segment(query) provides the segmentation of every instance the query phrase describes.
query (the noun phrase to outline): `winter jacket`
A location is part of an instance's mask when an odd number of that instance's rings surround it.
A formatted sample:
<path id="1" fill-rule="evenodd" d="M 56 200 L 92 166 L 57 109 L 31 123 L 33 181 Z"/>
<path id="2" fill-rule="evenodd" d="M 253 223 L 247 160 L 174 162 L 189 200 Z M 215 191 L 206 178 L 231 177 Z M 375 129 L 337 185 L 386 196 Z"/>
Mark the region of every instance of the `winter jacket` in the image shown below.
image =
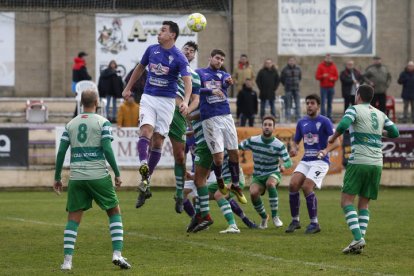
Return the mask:
<path id="1" fill-rule="evenodd" d="M 258 113 L 258 105 L 257 92 L 252 89 L 245 86 L 247 85 L 243 85 L 243 89 L 238 93 L 237 98 L 237 117 L 239 117 L 241 113 L 242 114 L 246 116 L 250 116 Z"/>
<path id="2" fill-rule="evenodd" d="M 90 75 L 89 75 L 87 71 L 86 64 L 85 60 L 83 58 L 75 57 L 74 59 L 74 63 L 72 69 L 72 81 L 76 83 L 83 80 L 90 80 L 92 79 Z"/>
<path id="3" fill-rule="evenodd" d="M 235 88 L 237 92 L 240 91 L 243 87 L 245 80 L 248 79 L 254 80 L 255 77 L 253 69 L 251 65 L 249 65 L 249 63 L 242 65 L 244 64 L 239 63 L 233 74 L 233 78 L 235 82 L 236 87 Z"/>
<path id="4" fill-rule="evenodd" d="M 263 100 L 274 100 L 275 98 L 276 91 L 279 85 L 280 81 L 279 73 L 278 73 L 277 69 L 273 67 L 273 68 L 269 69 L 264 67 L 259 72 L 256 79 L 256 83 L 259 89 L 260 93 L 260 99 Z"/>
<path id="5" fill-rule="evenodd" d="M 391 82 L 391 75 L 388 70 L 384 65 L 380 64 L 376 65 L 375 64 L 368 66 L 364 74 L 364 79 L 369 85 L 369 82 L 373 82 L 374 92 L 376 94 L 385 94 Z"/>
<path id="6" fill-rule="evenodd" d="M 285 87 L 285 91 L 299 91 L 300 87 L 300 83 L 302 76 L 301 72 L 301 68 L 299 66 L 295 65 L 293 66 L 287 65 L 282 69 L 281 76 L 281 82 L 284 86 Z"/>
<path id="7" fill-rule="evenodd" d="M 116 71 L 111 69 L 112 68 L 108 68 L 103 71 L 102 72 L 99 78 L 98 87 L 100 97 L 112 96 L 113 97 L 120 98 L 122 93 L 123 87 L 123 85 L 122 78 L 118 76 Z"/>
<path id="8" fill-rule="evenodd" d="M 139 119 L 139 109 L 140 105 L 135 102 L 132 102 L 124 101 L 120 106 L 118 110 L 117 119 L 117 125 L 120 127 L 138 127 Z"/>
<path id="9" fill-rule="evenodd" d="M 354 84 L 352 77 L 352 71 L 347 68 L 340 73 L 340 78 L 342 89 L 342 97 L 347 97 L 351 95 L 352 88 Z M 353 69 L 354 79 L 360 83 L 363 81 L 362 74 L 357 69 Z"/>
<path id="10" fill-rule="evenodd" d="M 414 100 L 414 72 L 410 72 L 406 70 L 404 70 L 400 75 L 398 80 L 399 81 L 397 82 L 403 86 L 402 93 L 401 97 L 405 100 Z"/>
<path id="11" fill-rule="evenodd" d="M 315 77 L 320 83 L 320 87 L 323 88 L 333 88 L 335 84 L 335 83 L 338 79 L 338 73 L 336 65 L 332 62 L 331 63 L 327 63 L 324 61 L 318 65 Z M 326 73 L 329 75 L 326 77 L 322 76 Z"/>

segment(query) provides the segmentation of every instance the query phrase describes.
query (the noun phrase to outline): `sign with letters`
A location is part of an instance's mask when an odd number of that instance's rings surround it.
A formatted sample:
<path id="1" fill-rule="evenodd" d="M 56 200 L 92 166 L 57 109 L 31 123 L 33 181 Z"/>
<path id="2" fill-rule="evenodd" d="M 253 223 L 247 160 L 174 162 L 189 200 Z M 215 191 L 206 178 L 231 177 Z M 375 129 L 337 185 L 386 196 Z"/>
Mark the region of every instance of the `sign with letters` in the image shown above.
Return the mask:
<path id="1" fill-rule="evenodd" d="M 278 53 L 281 55 L 324 55 L 328 53 L 336 55 L 371 56 L 375 54 L 375 26 L 376 0 L 279 0 L 278 11 Z"/>
<path id="2" fill-rule="evenodd" d="M 382 148 L 383 152 L 383 169 L 414 169 L 414 129 L 400 129 L 400 137 L 394 139 L 386 138 L 383 139 L 383 144 Z"/>
<path id="3" fill-rule="evenodd" d="M 26 167 L 29 165 L 28 158 L 28 140 L 29 142 L 28 128 L 0 128 L 0 166 L 21 167 Z"/>
<path id="4" fill-rule="evenodd" d="M 158 43 L 157 36 L 162 26 L 162 22 L 167 20 L 176 22 L 180 28 L 180 33 L 175 45 L 180 49 L 187 41 L 191 40 L 197 42 L 197 33 L 190 31 L 186 25 L 187 15 L 146 15 L 124 14 L 97 14 L 95 18 L 96 38 L 96 65 L 95 69 L 97 78 L 99 78 L 101 71 L 107 68 L 111 60 L 115 60 L 118 65 L 118 75 L 124 78 L 129 71 L 132 70 L 142 57 L 147 47 Z M 197 62 L 195 58 L 191 65 L 197 68 Z"/>
<path id="5" fill-rule="evenodd" d="M 139 128 L 119 128 L 113 127 L 112 132 L 114 139 L 112 142 L 112 146 L 113 150 L 118 166 L 129 167 L 138 167 L 140 163 L 138 155 L 137 147 L 137 143 L 139 138 Z M 174 158 L 172 149 L 172 145 L 168 137 L 166 137 L 163 144 L 162 155 L 157 167 L 168 168 L 174 168 Z M 60 142 L 60 139 L 64 130 L 64 127 L 56 127 L 55 135 L 56 155 L 58 150 Z M 70 147 L 67 152 L 65 157 L 64 166 L 70 166 Z M 188 154 L 187 159 L 187 167 L 191 167 L 192 162 L 191 156 L 192 155 Z"/>

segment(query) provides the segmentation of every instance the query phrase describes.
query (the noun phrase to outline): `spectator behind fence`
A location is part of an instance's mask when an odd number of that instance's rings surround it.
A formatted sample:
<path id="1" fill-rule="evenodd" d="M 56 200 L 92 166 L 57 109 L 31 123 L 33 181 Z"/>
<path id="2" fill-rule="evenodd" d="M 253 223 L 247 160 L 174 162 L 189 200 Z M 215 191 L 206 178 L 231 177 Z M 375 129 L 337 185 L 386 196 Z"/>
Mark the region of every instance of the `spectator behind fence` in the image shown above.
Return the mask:
<path id="1" fill-rule="evenodd" d="M 139 104 L 141 99 L 142 94 L 143 94 L 146 81 L 147 77 L 148 74 L 146 70 L 144 70 L 141 76 L 133 85 L 131 89 L 131 91 L 134 95 L 135 102 Z M 127 75 L 125 78 L 125 83 L 128 83 L 129 79 L 130 79 L 133 72 L 135 68 L 133 68 Z"/>
<path id="2" fill-rule="evenodd" d="M 374 88 L 374 96 L 370 104 L 376 107 L 383 112 L 386 113 L 386 94 L 387 90 L 390 85 L 391 81 L 391 75 L 386 67 L 387 66 L 382 65 L 382 61 L 380 57 L 376 56 L 373 59 L 373 64 L 367 67 L 364 76 L 364 81 L 368 84 Z"/>
<path id="3" fill-rule="evenodd" d="M 344 99 L 344 113 L 350 105 L 355 105 L 355 92 L 362 80 L 362 77 L 361 72 L 354 68 L 354 60 L 350 60 L 346 62 L 346 66 L 344 70 L 340 73 L 340 78 L 342 89 L 342 96 Z"/>
<path id="4" fill-rule="evenodd" d="M 271 59 L 266 59 L 262 68 L 258 73 L 256 80 L 256 83 L 259 89 L 260 93 L 260 98 L 261 102 L 260 107 L 260 115 L 262 120 L 265 114 L 266 102 L 268 102 L 270 106 L 270 111 L 272 116 L 276 117 L 275 110 L 275 102 L 274 104 L 276 92 L 280 82 L 279 74 Z"/>
<path id="5" fill-rule="evenodd" d="M 335 83 L 338 79 L 338 73 L 336 65 L 333 63 L 332 58 L 330 54 L 326 54 L 325 59 L 318 65 L 315 77 L 320 83 L 321 107 L 321 115 L 326 116 L 332 120 L 332 103 L 335 91 L 334 90 Z"/>
<path id="6" fill-rule="evenodd" d="M 135 102 L 135 98 L 133 94 L 130 95 L 120 106 L 118 111 L 117 122 L 117 126 L 120 127 L 138 127 L 139 121 L 139 106 L 140 105 Z"/>
<path id="7" fill-rule="evenodd" d="M 282 69 L 281 76 L 281 82 L 284 86 L 285 90 L 285 117 L 287 122 L 291 122 L 291 118 L 292 98 L 295 103 L 295 114 L 296 120 L 299 120 L 301 116 L 300 95 L 300 83 L 302 76 L 301 68 L 296 64 L 296 58 L 291 56 L 288 60 L 288 64 Z"/>
<path id="8" fill-rule="evenodd" d="M 76 84 L 81 81 L 86 80 L 90 80 L 92 79 L 90 75 L 88 74 L 86 64 L 84 57 L 88 54 L 84 52 L 79 52 L 77 56 L 77 57 L 74 58 L 74 63 L 72 69 L 72 92 L 76 94 Z M 76 104 L 75 112 L 73 117 L 76 117 L 78 113 L 77 106 Z"/>
<path id="9" fill-rule="evenodd" d="M 120 98 L 123 90 L 123 84 L 122 79 L 117 73 L 117 64 L 115 60 L 111 60 L 107 68 L 103 71 L 101 73 L 98 84 L 98 89 L 101 97 L 106 97 L 107 102 L 106 105 L 106 110 L 107 118 L 112 122 L 116 122 L 117 117 L 117 98 Z M 110 114 L 110 109 L 111 99 L 112 101 L 112 114 Z"/>
<path id="10" fill-rule="evenodd" d="M 248 79 L 254 80 L 255 78 L 254 72 L 252 67 L 249 62 L 248 58 L 246 54 L 242 54 L 240 57 L 238 64 L 235 69 L 233 73 L 233 79 L 235 82 L 235 89 L 236 93 L 237 93 L 242 90 L 245 80 Z"/>
<path id="11" fill-rule="evenodd" d="M 408 122 L 408 106 L 411 105 L 411 123 L 414 123 L 414 63 L 413 61 L 409 61 L 404 71 L 400 73 L 399 80 L 398 78 L 398 83 L 402 85 L 403 86 L 402 93 L 401 97 L 402 97 L 404 105 L 403 118 L 403 122 L 406 123 Z"/>
<path id="12" fill-rule="evenodd" d="M 257 92 L 253 90 L 252 82 L 250 79 L 246 79 L 242 90 L 238 92 L 237 101 L 237 118 L 240 118 L 240 126 L 245 127 L 247 120 L 249 125 L 251 128 L 254 124 L 254 118 L 258 111 L 258 105 Z"/>

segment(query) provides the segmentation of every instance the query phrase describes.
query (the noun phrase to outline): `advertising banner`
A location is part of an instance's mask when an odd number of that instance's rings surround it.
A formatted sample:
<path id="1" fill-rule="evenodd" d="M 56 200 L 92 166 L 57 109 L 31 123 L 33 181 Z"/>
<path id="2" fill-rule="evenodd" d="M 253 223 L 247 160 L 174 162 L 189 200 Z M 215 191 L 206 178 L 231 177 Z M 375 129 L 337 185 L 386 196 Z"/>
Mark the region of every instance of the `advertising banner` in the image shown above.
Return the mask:
<path id="1" fill-rule="evenodd" d="M 139 163 L 140 163 L 137 150 L 137 144 L 139 136 L 139 128 L 113 128 L 112 132 L 114 139 L 112 142 L 112 146 L 114 153 L 118 166 L 129 167 L 138 167 Z M 172 146 L 170 141 L 168 137 L 164 141 L 161 158 L 158 164 L 158 167 L 167 168 L 174 168 L 174 160 Z M 64 130 L 64 127 L 56 127 L 56 141 L 56 151 L 58 150 L 61 136 Z M 64 166 L 70 166 L 70 147 L 66 154 L 65 159 Z M 187 160 L 187 167 L 191 167 L 192 163 L 191 155 L 188 153 Z"/>
<path id="2" fill-rule="evenodd" d="M 190 31 L 186 25 L 187 15 L 143 15 L 121 14 L 97 14 L 95 19 L 96 23 L 96 75 L 99 79 L 100 72 L 106 68 L 111 60 L 115 60 L 118 65 L 118 75 L 124 79 L 130 70 L 134 69 L 135 65 L 139 62 L 147 47 L 150 45 L 158 43 L 157 36 L 164 20 L 170 20 L 176 22 L 180 28 L 180 33 L 175 45 L 180 48 L 189 40 L 197 42 L 197 33 Z M 198 67 L 196 58 L 191 65 L 194 68 Z"/>
<path id="3" fill-rule="evenodd" d="M 395 139 L 391 139 L 387 138 L 383 139 L 383 169 L 414 169 L 414 129 L 400 129 L 400 137 Z"/>
<path id="4" fill-rule="evenodd" d="M 0 61 L 0 86 L 15 86 L 15 14 L 8 12 L 0 12 Z"/>
<path id="5" fill-rule="evenodd" d="M 26 167 L 29 165 L 28 158 L 28 151 L 29 153 L 28 145 L 29 137 L 28 132 L 28 128 L 0 128 L 0 167 L 4 166 L 9 167 Z"/>
<path id="6" fill-rule="evenodd" d="M 375 24 L 376 0 L 279 0 L 278 9 L 278 53 L 281 55 L 324 55 L 328 53 L 336 55 L 371 56 L 375 54 Z"/>

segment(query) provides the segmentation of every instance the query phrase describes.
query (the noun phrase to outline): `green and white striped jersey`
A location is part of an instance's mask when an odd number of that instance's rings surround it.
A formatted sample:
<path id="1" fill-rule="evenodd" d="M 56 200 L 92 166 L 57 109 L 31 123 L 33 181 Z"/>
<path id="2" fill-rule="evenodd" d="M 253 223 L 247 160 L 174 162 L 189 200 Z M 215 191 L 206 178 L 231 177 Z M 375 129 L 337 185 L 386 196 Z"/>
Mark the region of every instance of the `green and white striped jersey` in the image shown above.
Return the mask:
<path id="1" fill-rule="evenodd" d="M 61 141 L 65 141 L 70 143 L 71 150 L 70 155 L 70 179 L 77 180 L 85 180 L 100 179 L 106 177 L 108 174 L 104 152 L 101 142 L 105 139 L 109 139 L 113 140 L 111 129 L 111 123 L 105 118 L 97 114 L 91 113 L 83 113 L 71 120 L 66 126 L 61 138 Z"/>
<path id="2" fill-rule="evenodd" d="M 273 173 L 280 172 L 279 165 L 279 160 L 281 157 L 285 163 L 290 160 L 287 150 L 284 144 L 280 140 L 275 137 L 267 138 L 263 138 L 262 135 L 257 135 L 244 140 L 239 144 L 239 149 L 244 150 L 251 150 L 253 154 L 254 168 L 253 176 L 265 176 Z"/>
<path id="3" fill-rule="evenodd" d="M 344 118 L 349 118 L 352 122 L 352 123 L 349 129 L 351 138 L 351 154 L 348 160 L 349 163 L 356 164 L 361 164 L 383 166 L 382 143 L 382 132 L 385 127 L 395 125 L 384 113 L 368 104 L 358 104 L 348 108 L 345 113 Z"/>
<path id="4" fill-rule="evenodd" d="M 192 80 L 192 93 L 195 94 L 199 95 L 201 93 L 199 92 L 201 85 L 201 81 L 199 75 L 191 68 L 190 68 Z M 178 90 L 176 93 L 180 98 L 184 99 L 185 92 L 184 89 L 184 84 L 183 79 L 179 76 L 177 84 Z"/>

